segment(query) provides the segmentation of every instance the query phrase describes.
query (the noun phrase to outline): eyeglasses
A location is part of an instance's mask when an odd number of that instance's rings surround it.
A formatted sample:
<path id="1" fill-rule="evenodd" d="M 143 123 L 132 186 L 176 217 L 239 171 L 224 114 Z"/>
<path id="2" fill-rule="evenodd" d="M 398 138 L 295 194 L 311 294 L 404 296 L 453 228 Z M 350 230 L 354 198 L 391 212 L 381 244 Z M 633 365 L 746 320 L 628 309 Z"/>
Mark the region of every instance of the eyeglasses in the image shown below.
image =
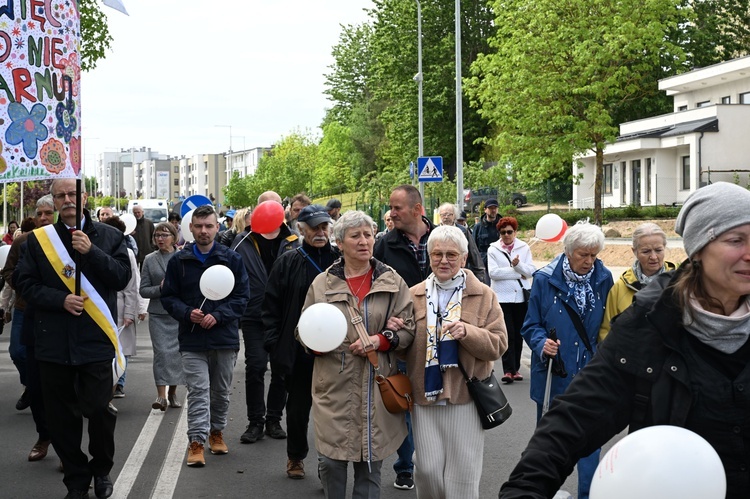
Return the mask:
<path id="1" fill-rule="evenodd" d="M 74 200 L 78 197 L 76 191 L 69 191 L 71 192 L 59 193 L 52 196 L 56 200 L 61 201 L 65 200 L 66 197 L 71 198 L 69 199 Z"/>
<path id="2" fill-rule="evenodd" d="M 154 236 L 155 239 L 162 239 L 170 237 L 172 235 L 169 233 L 155 233 Z"/>
<path id="3" fill-rule="evenodd" d="M 442 261 L 443 258 L 446 258 L 450 263 L 457 261 L 460 256 L 460 254 L 456 252 L 434 252 L 430 254 L 430 258 L 435 261 L 438 262 Z"/>
<path id="4" fill-rule="evenodd" d="M 514 233 L 514 230 L 501 230 L 500 229 L 499 234 L 504 235 L 510 235 Z"/>

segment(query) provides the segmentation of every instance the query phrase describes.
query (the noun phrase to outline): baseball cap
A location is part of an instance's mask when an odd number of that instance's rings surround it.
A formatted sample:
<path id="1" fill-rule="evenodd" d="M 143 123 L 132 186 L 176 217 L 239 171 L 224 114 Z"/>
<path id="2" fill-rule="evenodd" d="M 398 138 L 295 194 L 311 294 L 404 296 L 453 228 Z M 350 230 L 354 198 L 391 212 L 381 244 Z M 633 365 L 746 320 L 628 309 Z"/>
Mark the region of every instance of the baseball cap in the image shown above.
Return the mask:
<path id="1" fill-rule="evenodd" d="M 467 218 L 467 214 L 465 211 L 461 211 L 461 212 L 457 218 L 457 220 L 466 220 Z"/>
<path id="2" fill-rule="evenodd" d="M 341 201 L 335 198 L 333 198 L 328 201 L 326 207 L 324 209 L 329 210 L 342 207 Z"/>
<path id="3" fill-rule="evenodd" d="M 494 207 L 498 207 L 499 205 L 497 200 L 495 199 L 488 199 L 485 204 L 485 208 Z"/>
<path id="4" fill-rule="evenodd" d="M 315 227 L 324 222 L 331 223 L 332 220 L 325 207 L 317 204 L 313 204 L 305 207 L 301 210 L 298 217 L 298 221 L 302 222 L 311 227 Z"/>
<path id="5" fill-rule="evenodd" d="M 232 220 L 235 216 L 236 212 L 234 209 L 231 209 L 226 212 L 225 217 L 232 218 Z"/>

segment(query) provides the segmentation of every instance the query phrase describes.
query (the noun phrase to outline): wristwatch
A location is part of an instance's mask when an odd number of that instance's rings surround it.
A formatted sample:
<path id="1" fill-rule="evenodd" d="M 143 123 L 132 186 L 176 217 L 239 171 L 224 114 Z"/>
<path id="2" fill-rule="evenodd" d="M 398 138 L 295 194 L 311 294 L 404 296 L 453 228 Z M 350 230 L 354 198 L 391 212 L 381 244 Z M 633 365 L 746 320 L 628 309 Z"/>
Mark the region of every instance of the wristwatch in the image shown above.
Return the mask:
<path id="1" fill-rule="evenodd" d="M 395 350 L 398 346 L 400 339 L 398 335 L 391 330 L 385 329 L 381 333 L 389 342 L 390 346 L 389 351 Z"/>

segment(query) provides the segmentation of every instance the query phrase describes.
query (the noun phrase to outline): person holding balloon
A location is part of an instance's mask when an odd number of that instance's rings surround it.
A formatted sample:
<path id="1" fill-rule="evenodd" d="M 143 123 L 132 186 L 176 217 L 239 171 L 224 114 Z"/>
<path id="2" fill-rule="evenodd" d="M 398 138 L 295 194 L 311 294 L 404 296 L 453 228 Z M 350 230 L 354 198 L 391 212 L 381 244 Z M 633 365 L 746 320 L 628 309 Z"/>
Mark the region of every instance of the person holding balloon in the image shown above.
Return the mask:
<path id="1" fill-rule="evenodd" d="M 520 333 L 531 349 L 531 373 L 530 396 L 537 405 L 537 421 L 542 420 L 543 410 L 551 400 L 564 392 L 570 383 L 595 355 L 597 337 L 604 313 L 604 309 L 608 293 L 613 284 L 612 275 L 597 256 L 604 246 L 604 235 L 600 227 L 586 222 L 579 222 L 564 233 L 563 238 L 564 252 L 547 265 L 534 273 L 527 313 Z M 578 498 L 587 499 L 592 477 L 599 460 L 599 448 L 593 448 L 585 455 L 578 457 Z"/>
<path id="2" fill-rule="evenodd" d="M 432 271 L 426 280 L 410 288 L 416 321 L 415 340 L 406 351 L 407 370 L 413 387 L 414 403 L 412 422 L 415 451 L 415 482 L 418 498 L 478 498 L 484 447 L 484 431 L 461 369 L 465 370 L 466 376 L 484 379 L 492 374 L 494 362 L 508 346 L 502 310 L 492 290 L 481 282 L 471 271 L 464 268 L 469 252 L 469 243 L 464 233 L 455 226 L 438 226 L 430 234 L 427 245 Z"/>
<path id="3" fill-rule="evenodd" d="M 641 428 L 659 425 L 671 425 L 686 428 L 708 441 L 722 461 L 726 479 L 726 493 L 717 496 L 738 499 L 750 497 L 750 453 L 748 421 L 750 370 L 750 194 L 747 189 L 731 183 L 717 182 L 694 191 L 686 200 L 677 217 L 675 231 L 682 236 L 688 259 L 676 270 L 659 274 L 648 286 L 636 293 L 634 303 L 612 322 L 611 331 L 587 367 L 573 380 L 565 394 L 559 396 L 539 425 L 521 459 L 499 493 L 502 499 L 550 497 L 572 470 L 572 463 L 603 444 L 628 426 L 634 437 Z M 672 471 L 685 480 L 692 480 L 690 472 L 682 468 Z"/>
<path id="4" fill-rule="evenodd" d="M 536 269 L 533 263 L 531 251 L 528 244 L 517 238 L 518 222 L 514 217 L 502 217 L 497 224 L 500 239 L 490 245 L 487 252 L 488 270 L 492 288 L 502 309 L 508 337 L 508 347 L 503 356 L 503 374 L 501 381 L 507 383 L 524 380 L 520 372 L 523 341 L 521 330 L 528 307 L 527 298 L 531 288 L 531 276 Z"/>
<path id="5" fill-rule="evenodd" d="M 295 339 L 295 333 L 307 292 L 315 277 L 325 270 L 341 255 L 329 242 L 332 220 L 323 205 L 307 205 L 295 215 L 295 222 L 303 238 L 302 245 L 295 250 L 284 253 L 275 262 L 269 275 L 262 307 L 262 318 L 265 331 L 265 347 L 272 361 L 284 369 L 284 380 L 287 393 L 286 411 L 287 437 L 287 476 L 292 479 L 301 479 L 305 477 L 304 461 L 309 451 L 307 435 L 312 399 L 311 391 L 314 357 Z"/>
<path id="6" fill-rule="evenodd" d="M 228 449 L 222 435 L 227 423 L 233 372 L 239 348 L 239 320 L 249 299 L 248 277 L 240 256 L 214 240 L 218 230 L 218 217 L 212 205 L 204 205 L 192 210 L 189 226 L 193 242 L 189 243 L 168 261 L 165 277 L 161 286 L 161 301 L 164 308 L 179 324 L 179 344 L 188 395 L 187 431 L 189 442 L 187 465 L 198 467 L 205 465 L 204 446 L 208 440 L 212 454 L 228 454 Z M 221 291 L 212 292 L 215 288 Z"/>
<path id="7" fill-rule="evenodd" d="M 632 237 L 633 244 L 632 249 L 635 259 L 631 268 L 625 271 L 615 283 L 608 296 L 605 311 L 604 319 L 600 328 L 598 342 L 603 341 L 609 332 L 612 320 L 632 304 L 635 294 L 647 285 L 663 272 L 673 270 L 677 267 L 673 262 L 665 261 L 666 241 L 666 233 L 655 223 L 648 222 L 640 225 L 634 231 Z"/>
<path id="8" fill-rule="evenodd" d="M 349 461 L 354 465 L 353 498 L 379 498 L 382 461 L 400 447 L 407 433 L 404 413 L 391 413 L 386 410 L 374 378 L 375 374 L 366 352 L 375 349 L 381 374 L 386 377 L 397 373 L 395 352 L 404 350 L 413 342 L 415 329 L 411 296 L 404 280 L 391 268 L 372 257 L 374 241 L 373 220 L 364 212 L 352 210 L 343 214 L 334 226 L 334 236 L 343 256 L 314 280 L 307 294 L 302 315 L 314 305 L 331 304 L 345 316 L 343 343 L 315 357 L 313 369 L 312 406 L 319 471 L 326 499 L 347 497 L 347 470 Z M 367 336 L 360 337 L 352 321 L 361 316 Z M 300 338 L 304 341 L 301 321 L 298 330 Z"/>

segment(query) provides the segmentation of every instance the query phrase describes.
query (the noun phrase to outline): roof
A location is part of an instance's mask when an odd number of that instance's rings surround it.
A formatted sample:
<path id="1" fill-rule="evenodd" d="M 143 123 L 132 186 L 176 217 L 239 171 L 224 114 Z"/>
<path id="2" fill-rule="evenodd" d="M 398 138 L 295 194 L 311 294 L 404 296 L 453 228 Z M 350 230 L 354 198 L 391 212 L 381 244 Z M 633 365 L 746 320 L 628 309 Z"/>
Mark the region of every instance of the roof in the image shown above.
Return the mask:
<path id="1" fill-rule="evenodd" d="M 691 133 L 710 132 L 719 132 L 718 122 L 718 118 L 712 117 L 699 120 L 679 123 L 666 127 L 655 129 L 641 131 L 626 135 L 619 136 L 615 141 L 619 142 L 641 138 L 663 138 Z"/>

